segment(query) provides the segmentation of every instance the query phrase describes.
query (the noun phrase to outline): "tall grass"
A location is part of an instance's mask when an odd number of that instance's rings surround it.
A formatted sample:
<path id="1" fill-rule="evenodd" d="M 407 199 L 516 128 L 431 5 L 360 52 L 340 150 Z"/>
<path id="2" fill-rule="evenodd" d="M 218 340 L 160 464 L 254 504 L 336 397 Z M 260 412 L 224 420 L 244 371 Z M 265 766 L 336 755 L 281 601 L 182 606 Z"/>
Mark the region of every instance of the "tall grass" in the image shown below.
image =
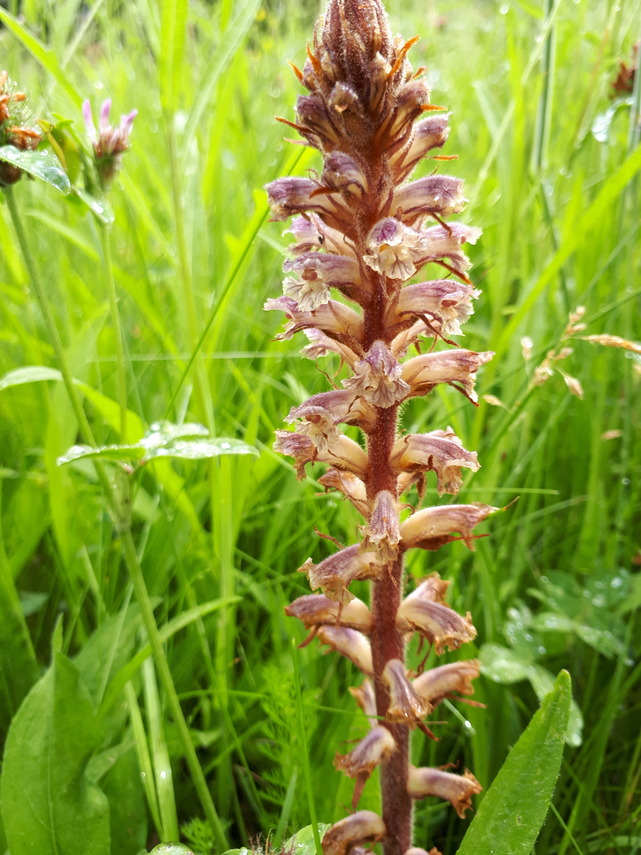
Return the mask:
<path id="1" fill-rule="evenodd" d="M 312 819 L 330 822 L 341 816 L 352 792 L 330 763 L 337 743 L 363 735 L 346 688 L 354 678 L 349 663 L 293 648 L 303 637 L 282 606 L 306 588 L 295 572 L 310 527 L 353 540 L 357 516 L 310 480 L 297 483 L 288 464 L 271 452 L 272 435 L 291 406 L 325 387 L 313 364 L 294 360 L 295 345 L 274 341 L 279 320 L 261 311 L 263 301 L 279 292 L 281 228 L 268 222 L 263 185 L 277 176 L 318 166 L 308 151 L 285 142 L 274 114 L 290 117 L 298 86 L 285 61 L 300 62 L 318 7 L 284 2 L 92 2 L 31 0 L 22 6 L 25 30 L 1 29 L 2 65 L 29 95 L 34 116 L 61 114 L 80 122 L 80 100 L 112 97 L 116 113 L 138 107 L 132 147 L 110 199 L 116 214 L 108 249 L 96 219 L 49 188 L 22 179 L 13 194 L 97 443 L 136 441 L 155 421 L 202 422 L 213 436 L 236 437 L 259 448 L 260 457 L 224 457 L 211 461 L 153 461 L 131 474 L 106 464 L 119 508 L 130 513 L 133 542 L 169 666 L 170 690 L 150 649 L 125 559 L 126 537 L 113 524 L 100 482 L 88 460 L 60 468 L 55 460 L 78 440 L 78 425 L 63 384 L 52 379 L 18 384 L 12 371 L 27 366 L 59 366 L 6 205 L 0 206 L 0 378 L 0 512 L 1 742 L 23 699 L 51 662 L 52 649 L 73 658 L 85 679 L 103 731 L 93 776 L 110 799 L 111 851 L 134 854 L 179 832 L 198 847 L 240 845 L 270 831 L 277 842 Z M 429 33 L 414 50 L 413 63 L 429 65 L 433 101 L 453 109 L 448 153 L 460 154 L 455 173 L 466 179 L 471 221 L 485 226 L 472 273 L 485 294 L 467 328 L 466 347 L 498 352 L 480 376 L 481 406 L 472 414 L 449 391 L 407 406 L 408 431 L 453 426 L 467 447 L 478 448 L 483 469 L 467 481 L 461 499 L 515 505 L 494 521 L 472 556 L 459 544 L 409 565 L 412 573 L 440 570 L 453 580 L 453 607 L 474 612 L 486 675 L 476 693 L 487 709 L 467 709 L 468 728 L 437 726 L 441 742 L 421 762 L 467 761 L 486 787 L 534 710 L 550 671 L 570 670 L 578 709 L 553 808 L 535 851 L 542 853 L 639 852 L 640 715 L 641 485 L 641 363 L 635 354 L 578 340 L 558 367 L 581 383 L 585 397 L 575 397 L 560 372 L 534 387 L 534 369 L 561 340 L 570 312 L 584 305 L 585 334 L 607 333 L 641 339 L 640 150 L 629 104 L 620 104 L 604 137 L 591 130 L 610 105 L 610 83 L 639 35 L 641 2 L 454 2 L 413 7 L 397 0 L 388 6 L 395 31 Z M 428 804 L 416 816 L 425 841 L 452 852 L 465 826 L 439 805 Z M 199 792 L 170 696 L 176 691 L 210 794 Z M 373 806 L 375 788 L 367 788 L 360 806 Z M 521 340 L 532 339 L 532 356 L 524 360 Z M 121 328 L 125 376 L 117 368 Z M 313 558 L 327 554 L 320 537 Z M 110 268 L 117 300 L 110 302 Z M 128 412 L 118 405 L 124 388 Z"/>

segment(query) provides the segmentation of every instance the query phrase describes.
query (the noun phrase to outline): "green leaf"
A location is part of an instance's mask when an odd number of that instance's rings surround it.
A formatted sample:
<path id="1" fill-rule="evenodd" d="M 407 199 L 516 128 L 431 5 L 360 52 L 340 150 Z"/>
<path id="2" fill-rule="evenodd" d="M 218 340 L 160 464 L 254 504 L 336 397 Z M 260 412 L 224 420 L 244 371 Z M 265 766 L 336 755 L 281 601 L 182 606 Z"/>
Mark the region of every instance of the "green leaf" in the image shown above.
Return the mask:
<path id="1" fill-rule="evenodd" d="M 553 688 L 554 677 L 547 669 L 528 658 L 500 645 L 488 643 L 482 646 L 479 653 L 481 664 L 481 673 L 486 677 L 496 682 L 507 685 L 527 679 L 536 693 L 539 702 L 543 701 L 545 697 Z M 568 745 L 576 747 L 582 744 L 583 718 L 581 710 L 576 701 L 571 700 L 567 731 L 565 740 Z"/>
<path id="2" fill-rule="evenodd" d="M 484 799 L 464 838 L 457 855 L 529 855 L 544 821 L 559 773 L 571 699 L 571 683 L 569 674 L 562 670 L 555 681 L 553 691 L 548 695 L 511 751 Z"/>
<path id="3" fill-rule="evenodd" d="M 151 851 L 151 855 L 196 855 L 191 848 L 179 843 L 161 843 L 152 850 Z M 240 850 L 231 850 L 235 852 Z"/>
<path id="4" fill-rule="evenodd" d="M 56 652 L 51 667 L 25 699 L 10 728 L 5 749 L 0 796 L 0 803 L 7 841 L 12 855 L 78 855 L 80 844 L 83 855 L 110 855 L 109 809 L 106 797 L 87 775 L 87 763 L 100 744 L 101 734 L 91 701 L 74 664 L 61 654 Z"/>
<path id="5" fill-rule="evenodd" d="M 299 831 L 286 841 L 283 847 L 284 851 L 293 851 L 297 855 L 316 855 L 316 849 L 313 825 L 309 825 Z M 325 832 L 331 825 L 323 823 L 317 823 L 318 834 L 322 838 Z"/>
<path id="6" fill-rule="evenodd" d="M 176 111 L 183 62 L 188 8 L 188 0 L 162 0 L 161 11 L 160 79 L 161 101 L 163 108 L 170 112 Z"/>
<path id="7" fill-rule="evenodd" d="M 50 380 L 62 381 L 62 376 L 59 370 L 43 366 L 29 366 L 17 369 L 6 374 L 0 379 L 0 390 L 34 382 L 40 382 Z"/>
<path id="8" fill-rule="evenodd" d="M 82 459 L 101 459 L 116 462 L 131 463 L 136 461 L 143 463 L 157 458 L 206 459 L 228 454 L 259 454 L 255 448 L 240 440 L 233 438 L 209 438 L 207 429 L 199 424 L 174 425 L 166 422 L 154 424 L 141 440 L 136 443 L 100 446 L 95 448 L 83 445 L 74 445 L 65 454 L 58 458 L 58 465 L 64 465 Z"/>
<path id="9" fill-rule="evenodd" d="M 114 211 L 106 199 L 96 197 L 84 189 L 78 186 L 73 186 L 73 193 L 84 203 L 99 221 L 106 225 L 112 225 L 115 219 Z"/>
<path id="10" fill-rule="evenodd" d="M 82 99 L 73 86 L 61 65 L 55 51 L 45 45 L 24 27 L 20 22 L 4 9 L 0 7 L 0 20 L 15 35 L 34 58 L 62 87 L 77 107 L 81 107 Z"/>
<path id="11" fill-rule="evenodd" d="M 49 184 L 65 194 L 71 192 L 71 186 L 68 176 L 62 168 L 55 154 L 50 149 L 36 150 L 23 150 L 11 145 L 0 146 L 0 160 L 7 162 L 29 174 Z"/>

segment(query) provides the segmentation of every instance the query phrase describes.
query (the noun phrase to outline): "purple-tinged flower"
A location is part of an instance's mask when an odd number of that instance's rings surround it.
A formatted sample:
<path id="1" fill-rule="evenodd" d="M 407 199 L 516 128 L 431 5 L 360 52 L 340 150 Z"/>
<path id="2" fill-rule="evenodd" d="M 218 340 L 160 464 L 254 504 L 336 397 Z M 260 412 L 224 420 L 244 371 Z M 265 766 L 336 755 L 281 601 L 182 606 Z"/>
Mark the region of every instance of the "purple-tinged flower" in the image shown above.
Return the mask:
<path id="1" fill-rule="evenodd" d="M 474 376 L 479 367 L 489 361 L 494 356 L 494 352 L 484 352 L 478 353 L 471 351 L 459 349 L 431 353 L 412 358 L 402 365 L 402 378 L 411 388 L 411 395 L 423 395 L 430 391 L 439 383 L 446 383 L 453 386 L 463 393 L 471 402 L 475 403 L 479 400 L 474 390 Z"/>
<path id="2" fill-rule="evenodd" d="M 417 694 L 427 702 L 434 706 L 446 698 L 456 697 L 455 693 L 459 695 L 471 695 L 475 692 L 471 681 L 480 675 L 480 660 L 475 660 L 459 661 L 434 668 L 420 675 L 413 680 L 413 687 Z"/>
<path id="3" fill-rule="evenodd" d="M 403 663 L 397 659 L 391 659 L 386 663 L 382 677 L 389 691 L 390 699 L 386 720 L 393 722 L 402 722 L 412 727 L 426 716 L 431 710 L 430 704 L 418 694 L 407 676 L 407 672 Z"/>
<path id="4" fill-rule="evenodd" d="M 369 514 L 369 506 L 366 495 L 366 489 L 363 480 L 352 473 L 335 469 L 330 469 L 318 479 L 319 483 L 327 490 L 332 489 L 342 492 L 363 517 L 367 518 Z"/>
<path id="5" fill-rule="evenodd" d="M 385 837 L 385 825 L 381 817 L 371 811 L 362 810 L 355 813 L 341 820 L 330 827 L 325 833 L 322 840 L 322 848 L 324 855 L 350 855 L 357 844 L 368 842 L 377 842 Z"/>
<path id="6" fill-rule="evenodd" d="M 309 583 L 312 590 L 321 589 L 324 595 L 333 600 L 343 603 L 348 603 L 355 597 L 347 590 L 351 582 L 357 579 L 372 579 L 377 577 L 381 574 L 382 566 L 378 561 L 375 553 L 362 551 L 359 543 L 345 548 L 325 559 L 316 565 L 309 558 L 298 571 L 308 574 Z"/>
<path id="7" fill-rule="evenodd" d="M 384 342 L 377 339 L 371 346 L 365 357 L 354 365 L 354 375 L 342 381 L 342 385 L 356 396 L 360 396 L 374 406 L 382 408 L 388 408 L 410 396 L 410 387 L 402 378 L 402 367 Z"/>
<path id="8" fill-rule="evenodd" d="M 299 427 L 299 431 L 311 435 L 317 431 L 326 432 L 326 426 L 342 423 L 357 425 L 365 430 L 374 423 L 375 415 L 373 407 L 362 398 L 358 398 L 348 390 L 334 390 L 329 392 L 321 393 L 312 396 L 300 405 L 292 409 L 286 419 L 288 423 L 292 423 L 299 419 L 310 424 L 309 430 L 303 430 Z"/>
<path id="9" fill-rule="evenodd" d="M 472 773 L 466 770 L 462 776 L 446 772 L 440 769 L 423 767 L 421 768 L 411 767 L 408 778 L 408 794 L 416 799 L 421 799 L 431 795 L 449 801 L 456 811 L 460 818 L 464 818 L 466 810 L 471 809 L 471 796 L 481 792 L 482 788 L 478 781 Z"/>
<path id="10" fill-rule="evenodd" d="M 476 452 L 470 452 L 463 449 L 461 441 L 450 428 L 448 431 L 435 431 L 425 434 L 409 434 L 397 440 L 392 450 L 391 459 L 392 465 L 401 472 L 406 471 L 435 472 L 437 476 L 437 486 L 439 494 L 447 493 L 456 494 L 462 482 L 461 471 L 462 466 L 476 472 L 480 468 Z"/>
<path id="11" fill-rule="evenodd" d="M 444 603 L 432 599 L 429 584 L 423 583 L 402 602 L 396 614 L 396 624 L 400 632 L 409 632 L 416 631 L 423 635 L 434 648 L 437 656 L 446 650 L 455 650 L 462 644 L 472 640 L 477 635 L 469 613 L 464 618 Z"/>
<path id="12" fill-rule="evenodd" d="M 276 440 L 274 444 L 274 450 L 294 458 L 297 474 L 300 480 L 305 477 L 304 467 L 308 463 L 321 462 L 328 463 L 338 469 L 346 469 L 360 476 L 364 474 L 367 466 L 367 458 L 364 451 L 357 443 L 345 436 L 341 435 L 336 438 L 328 437 L 326 450 L 320 451 L 310 437 L 295 431 L 282 431 L 276 431 Z"/>
<path id="13" fill-rule="evenodd" d="M 427 321 L 434 332 L 442 336 L 462 335 L 461 325 L 473 314 L 472 300 L 480 295 L 479 291 L 466 284 L 449 279 L 441 279 L 407 285 L 401 289 L 398 302 L 390 305 L 386 317 L 391 328 L 404 322 L 409 325 L 413 318 L 420 318 Z"/>
<path id="14" fill-rule="evenodd" d="M 401 539 L 399 523 L 399 507 L 396 498 L 388 491 L 381 491 L 376 494 L 373 511 L 367 525 L 360 528 L 360 532 L 363 536 L 362 549 L 366 551 L 375 551 L 381 564 L 397 559 Z"/>
<path id="15" fill-rule="evenodd" d="M 406 224 L 411 226 L 420 221 L 426 216 L 447 217 L 463 210 L 467 201 L 463 194 L 463 182 L 459 179 L 449 176 L 431 175 L 402 186 L 395 191 L 391 206 L 392 215 Z"/>
<path id="16" fill-rule="evenodd" d="M 390 165 L 394 173 L 395 181 L 400 184 L 409 175 L 420 160 L 431 150 L 435 148 L 441 148 L 447 140 L 449 135 L 449 128 L 448 123 L 449 115 L 445 114 L 431 116 L 415 124 L 413 128 L 409 142 L 390 157 Z"/>
<path id="17" fill-rule="evenodd" d="M 321 644 L 327 644 L 334 650 L 347 658 L 366 675 L 372 676 L 373 672 L 373 664 L 370 643 L 366 636 L 356 630 L 340 626 L 323 625 L 319 628 L 317 636 Z"/>
<path id="18" fill-rule="evenodd" d="M 278 340 L 289 339 L 298 331 L 309 328 L 315 328 L 320 330 L 353 350 L 358 351 L 362 349 L 360 344 L 363 333 L 363 327 L 362 318 L 354 310 L 332 299 L 313 310 L 302 310 L 294 298 L 283 296 L 279 298 L 267 300 L 264 306 L 265 310 L 281 310 L 289 317 L 289 322 L 286 326 L 284 332 L 277 336 Z"/>
<path id="19" fill-rule="evenodd" d="M 319 594 L 302 595 L 285 608 L 285 614 L 296 617 L 308 628 L 324 625 L 337 625 L 355 629 L 367 635 L 371 629 L 372 621 L 371 614 L 367 606 L 361 600 L 354 598 L 348 603 L 341 603 Z"/>
<path id="20" fill-rule="evenodd" d="M 489 516 L 500 509 L 480 503 L 468 505 L 444 505 L 426 508 L 415 513 L 401 524 L 401 532 L 404 548 L 419 548 L 432 551 L 453 540 L 462 539 L 470 549 L 474 550 L 473 539 L 473 528 Z M 460 538 L 454 537 L 455 532 L 460 534 Z"/>
<path id="21" fill-rule="evenodd" d="M 368 182 L 365 174 L 353 158 L 341 151 L 333 151 L 326 157 L 321 178 L 322 182 L 329 187 L 342 193 L 347 197 L 354 196 L 361 198 L 368 189 Z"/>
<path id="22" fill-rule="evenodd" d="M 119 126 L 113 127 L 109 122 L 109 116 L 112 104 L 111 99 L 106 99 L 101 106 L 98 128 L 95 127 L 90 100 L 84 101 L 82 110 L 88 137 L 92 145 L 97 169 L 102 182 L 105 187 L 112 181 L 119 167 L 122 156 L 130 147 L 130 137 L 134 120 L 138 113 L 136 109 L 121 117 Z"/>
<path id="23" fill-rule="evenodd" d="M 396 742 L 388 729 L 381 725 L 377 725 L 364 737 L 352 751 L 345 755 L 336 754 L 334 761 L 335 768 L 343 771 L 350 777 L 357 779 L 352 801 L 352 810 L 356 809 L 365 784 L 375 767 L 387 758 L 396 748 Z"/>

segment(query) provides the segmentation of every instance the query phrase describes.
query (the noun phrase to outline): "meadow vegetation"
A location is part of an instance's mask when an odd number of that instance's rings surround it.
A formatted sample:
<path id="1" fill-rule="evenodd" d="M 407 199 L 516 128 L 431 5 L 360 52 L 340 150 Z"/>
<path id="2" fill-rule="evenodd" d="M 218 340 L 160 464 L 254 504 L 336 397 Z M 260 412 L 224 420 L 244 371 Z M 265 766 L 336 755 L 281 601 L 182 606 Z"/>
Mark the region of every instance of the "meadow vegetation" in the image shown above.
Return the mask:
<path id="1" fill-rule="evenodd" d="M 0 65 L 28 96 L 32 118 L 72 120 L 83 145 L 82 101 L 112 99 L 115 116 L 137 109 L 131 144 L 107 199 L 113 215 L 24 176 L 0 202 L 0 752 L 0 851 L 138 855 L 161 841 L 182 840 L 205 855 L 270 837 L 275 847 L 313 819 L 330 824 L 345 814 L 353 787 L 331 764 L 335 752 L 363 735 L 363 719 L 347 690 L 356 678 L 351 663 L 300 644 L 306 631 L 282 609 L 309 588 L 296 570 L 308 555 L 319 562 L 329 547 L 313 530 L 352 544 L 360 521 L 354 509 L 309 477 L 298 482 L 289 461 L 272 451 L 273 435 L 290 409 L 328 386 L 314 362 L 299 359 L 297 342 L 274 341 L 282 321 L 261 307 L 282 290 L 283 224 L 270 222 L 263 184 L 320 166 L 316 152 L 287 142 L 274 114 L 291 118 L 299 86 L 286 61 L 302 65 L 318 4 L 270 1 L 29 0 L 0 13 Z M 394 0 L 387 4 L 394 32 L 423 35 L 411 54 L 413 65 L 427 65 L 433 101 L 452 110 L 449 153 L 470 201 L 463 219 L 484 229 L 471 251 L 473 283 L 484 292 L 465 328 L 464 347 L 497 354 L 477 375 L 478 409 L 446 387 L 404 407 L 407 432 L 452 426 L 483 467 L 466 477 L 459 500 L 511 508 L 485 523 L 473 553 L 457 542 L 435 553 L 412 553 L 408 568 L 417 578 L 435 570 L 451 581 L 450 602 L 461 614 L 471 609 L 479 636 L 462 653 L 483 663 L 474 698 L 486 707 L 440 705 L 439 743 L 415 740 L 414 764 L 469 766 L 486 790 L 561 669 L 571 673 L 573 699 L 559 784 L 536 853 L 641 853 L 641 626 L 641 406 L 641 296 L 640 185 L 639 74 L 631 92 L 612 92 L 612 82 L 640 36 L 641 2 L 455 0 L 412 5 Z M 430 799 L 416 811 L 417 838 L 453 854 L 470 822 Z M 88 438 L 68 395 L 32 270 L 40 283 L 93 438 L 106 452 L 60 457 Z M 368 782 L 359 807 L 377 809 L 376 780 Z M 25 228 L 20 238 L 12 205 Z"/>

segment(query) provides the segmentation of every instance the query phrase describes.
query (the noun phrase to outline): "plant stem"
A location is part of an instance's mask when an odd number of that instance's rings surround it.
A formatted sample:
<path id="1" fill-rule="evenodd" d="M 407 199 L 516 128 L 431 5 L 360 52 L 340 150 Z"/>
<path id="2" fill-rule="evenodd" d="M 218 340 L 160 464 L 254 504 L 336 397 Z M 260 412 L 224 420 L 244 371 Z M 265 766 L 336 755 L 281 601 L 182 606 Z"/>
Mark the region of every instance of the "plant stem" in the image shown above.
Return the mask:
<path id="1" fill-rule="evenodd" d="M 127 427 L 127 392 L 126 373 L 124 353 L 124 339 L 118 304 L 118 299 L 113 270 L 110 231 L 109 226 L 101 221 L 99 227 L 103 258 L 104 270 L 110 306 L 110 312 L 114 329 L 117 367 L 117 376 L 118 398 L 120 410 L 120 438 L 122 443 L 128 442 Z"/>
<path id="2" fill-rule="evenodd" d="M 370 639 L 374 669 L 377 715 L 390 731 L 396 743 L 396 749 L 381 768 L 382 814 L 386 829 L 384 855 L 402 855 L 411 845 L 412 815 L 412 801 L 407 792 L 409 761 L 409 729 L 404 725 L 384 722 L 389 706 L 389 693 L 382 679 L 382 674 L 387 662 L 392 659 L 405 660 L 405 646 L 403 637 L 396 627 L 396 614 L 401 602 L 403 587 L 403 557 L 401 553 L 396 561 L 389 564 L 381 578 L 373 583 L 371 607 L 373 628 Z M 368 497 L 371 501 L 382 490 L 396 491 L 396 477 L 390 465 L 390 452 L 396 436 L 398 406 L 378 410 L 377 423 L 368 438 L 368 450 L 369 464 L 366 484 Z"/>

